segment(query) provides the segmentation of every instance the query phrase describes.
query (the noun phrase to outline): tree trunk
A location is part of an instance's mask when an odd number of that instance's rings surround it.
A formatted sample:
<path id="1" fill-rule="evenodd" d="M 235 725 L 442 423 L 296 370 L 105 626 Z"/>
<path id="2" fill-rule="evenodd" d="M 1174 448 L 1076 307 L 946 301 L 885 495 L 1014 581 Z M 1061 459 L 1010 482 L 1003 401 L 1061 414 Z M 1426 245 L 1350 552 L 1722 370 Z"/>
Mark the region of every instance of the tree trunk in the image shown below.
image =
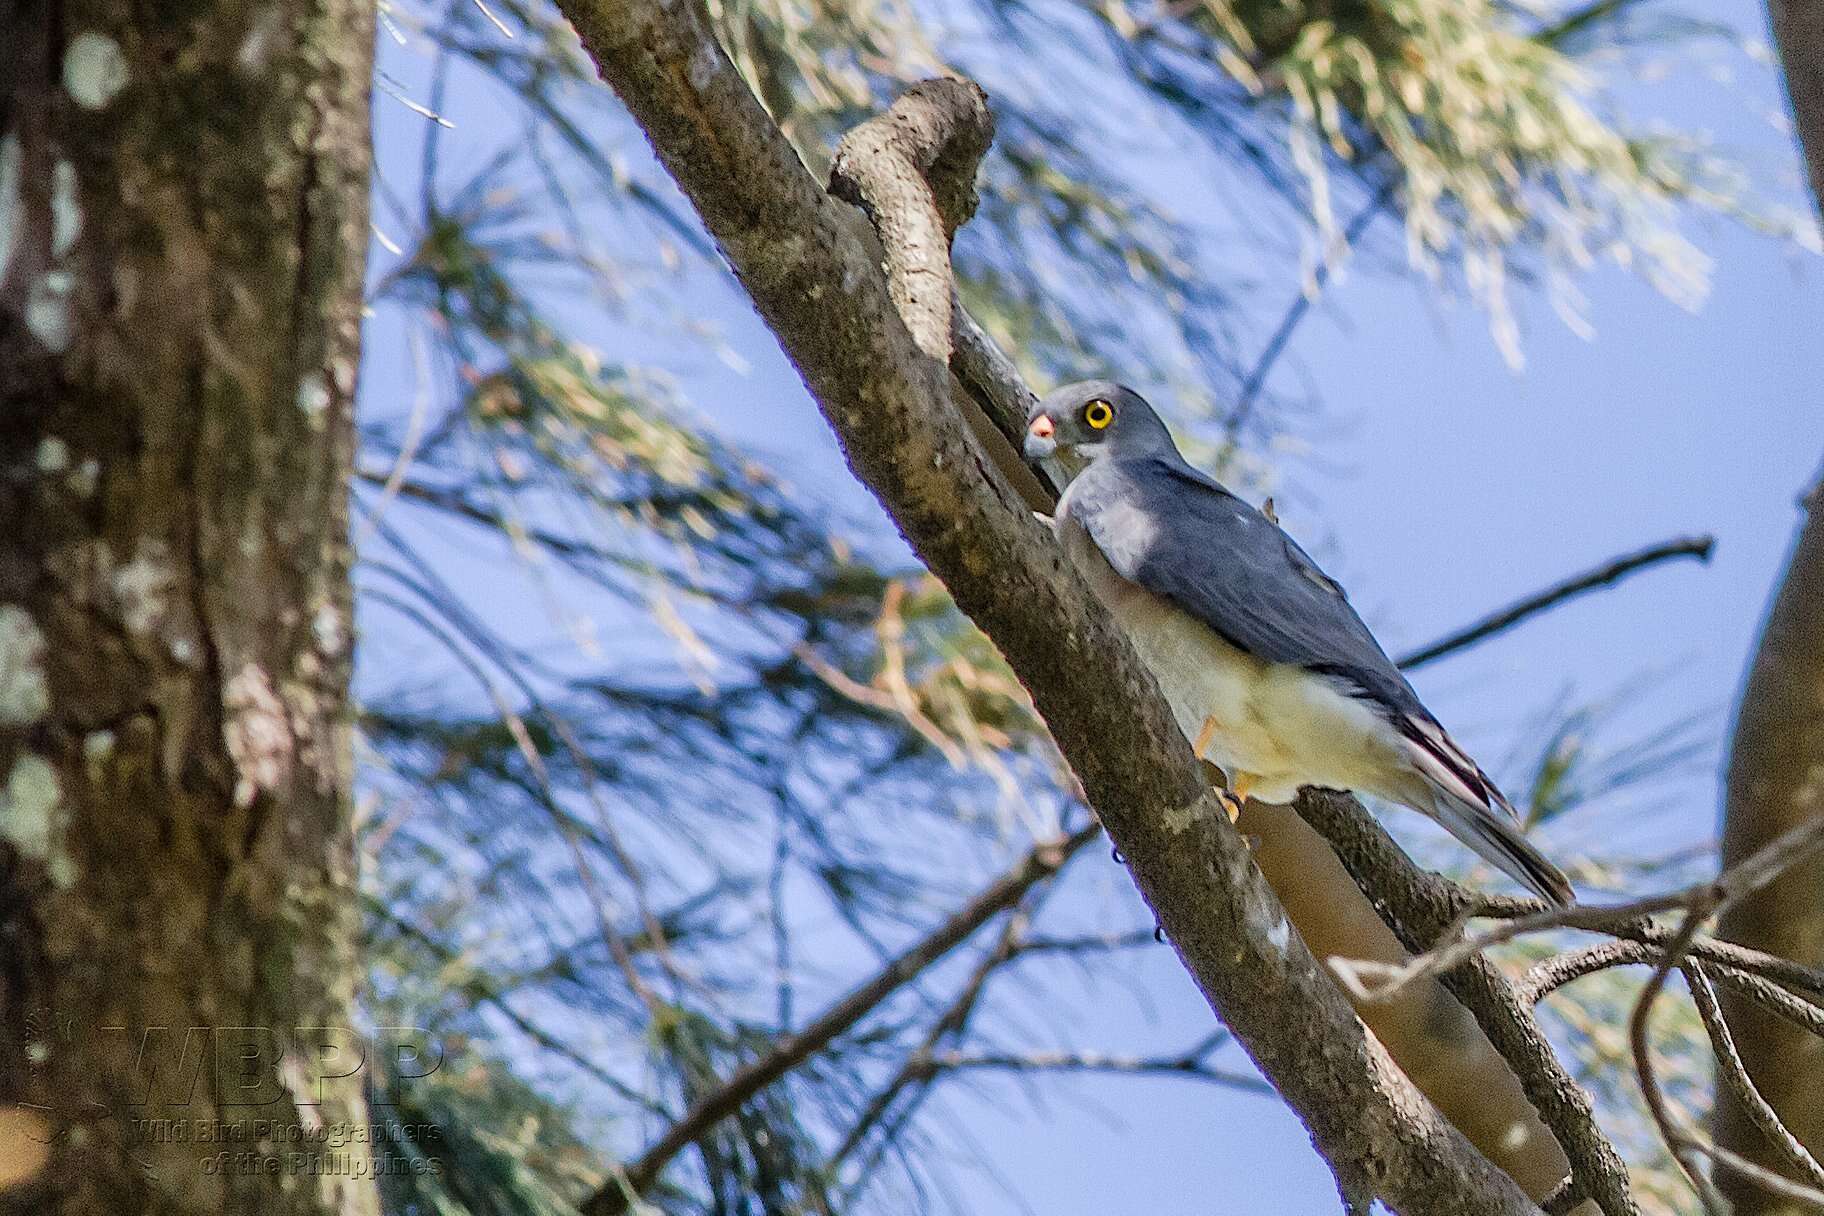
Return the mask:
<path id="1" fill-rule="evenodd" d="M 1727 776 L 1721 864 L 1730 866 L 1781 833 L 1824 813 L 1824 508 L 1823 479 L 1807 500 L 1808 512 L 1763 630 L 1738 711 Z M 1824 1151 L 1824 1050 L 1811 1034 L 1744 1001 L 1726 999 L 1723 1007 L 1750 1076 L 1792 1132 L 1815 1154 Z M 1719 931 L 1725 939 L 1815 966 L 1824 965 L 1824 859 L 1812 857 L 1727 912 Z M 1784 1167 L 1725 1086 L 1717 1086 L 1715 1128 L 1719 1143 L 1779 1173 Z M 1727 1171 L 1718 1171 L 1718 1181 L 1742 1215 L 1802 1210 Z"/>
<path id="2" fill-rule="evenodd" d="M 1806 513 L 1783 579 L 1779 584 L 1742 695 L 1727 767 L 1721 864 L 1727 867 L 1789 828 L 1824 813 L 1824 477 L 1823 473 L 1803 504 Z M 1815 1154 L 1824 1153 L 1824 1043 L 1743 1001 L 1724 999 L 1724 1011 L 1749 1074 L 1790 1130 Z M 1727 939 L 1815 966 L 1824 965 L 1824 859 L 1812 858 L 1727 912 L 1719 931 Z M 1769 0 L 1769 15 L 1814 202 L 1824 218 L 1824 5 L 1814 0 Z M 1720 1144 L 1778 1172 L 1782 1165 L 1725 1085 L 1716 1086 L 1714 1131 Z M 1743 1216 L 1800 1210 L 1727 1171 L 1718 1171 L 1718 1182 Z"/>
<path id="3" fill-rule="evenodd" d="M 0 1207 L 36 1213 L 371 1213 L 377 1207 L 365 1146 L 341 1141 L 368 1120 L 350 1008 L 357 967 L 352 945 L 347 492 L 367 210 L 371 0 L 200 0 L 179 4 L 0 0 L 0 537 Z"/>

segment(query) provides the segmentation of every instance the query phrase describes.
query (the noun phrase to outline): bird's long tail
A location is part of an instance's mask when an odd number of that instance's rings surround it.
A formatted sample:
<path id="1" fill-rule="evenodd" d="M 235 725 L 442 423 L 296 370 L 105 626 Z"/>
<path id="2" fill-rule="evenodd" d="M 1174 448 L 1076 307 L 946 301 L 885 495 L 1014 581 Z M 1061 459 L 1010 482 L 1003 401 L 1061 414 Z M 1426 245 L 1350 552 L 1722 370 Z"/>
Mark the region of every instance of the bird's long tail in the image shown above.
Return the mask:
<path id="1" fill-rule="evenodd" d="M 1432 817 L 1474 852 L 1548 902 L 1566 906 L 1576 901 L 1568 879 L 1525 838 L 1511 805 L 1473 761 L 1433 723 L 1413 723 L 1407 730 L 1409 754 L 1430 795 Z"/>
<path id="2" fill-rule="evenodd" d="M 1500 812 L 1466 804 L 1443 791 L 1434 800 L 1436 819 L 1459 840 L 1483 858 L 1545 900 L 1566 907 L 1575 901 L 1574 892 L 1567 878 L 1530 843 L 1515 824 L 1503 818 Z"/>

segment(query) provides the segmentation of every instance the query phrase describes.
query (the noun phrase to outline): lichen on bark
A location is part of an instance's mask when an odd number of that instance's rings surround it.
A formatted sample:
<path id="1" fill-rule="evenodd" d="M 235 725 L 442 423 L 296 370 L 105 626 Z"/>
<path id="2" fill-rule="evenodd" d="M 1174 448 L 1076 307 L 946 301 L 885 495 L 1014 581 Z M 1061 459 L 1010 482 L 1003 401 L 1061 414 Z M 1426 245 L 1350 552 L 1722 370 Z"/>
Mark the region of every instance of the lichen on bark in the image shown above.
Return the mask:
<path id="1" fill-rule="evenodd" d="M 278 1170 L 221 1169 L 212 1143 L 144 1133 L 161 1116 L 244 1131 L 249 1150 L 295 1152 L 297 1129 L 366 1122 L 360 1077 L 315 1076 L 313 1027 L 349 1026 L 355 978 L 347 646 L 322 646 L 320 621 L 348 619 L 347 493 L 366 219 L 372 0 L 189 0 L 154 7 L 0 0 L 0 200 L 7 237 L 0 263 L 0 519 L 0 760 L 0 889 L 0 1112 L 39 1111 L 50 1150 L 4 1197 L 34 1212 L 372 1213 L 372 1180 L 279 1157 Z M 271 1035 L 251 1071 L 259 1103 L 239 1107 L 237 1027 Z"/>

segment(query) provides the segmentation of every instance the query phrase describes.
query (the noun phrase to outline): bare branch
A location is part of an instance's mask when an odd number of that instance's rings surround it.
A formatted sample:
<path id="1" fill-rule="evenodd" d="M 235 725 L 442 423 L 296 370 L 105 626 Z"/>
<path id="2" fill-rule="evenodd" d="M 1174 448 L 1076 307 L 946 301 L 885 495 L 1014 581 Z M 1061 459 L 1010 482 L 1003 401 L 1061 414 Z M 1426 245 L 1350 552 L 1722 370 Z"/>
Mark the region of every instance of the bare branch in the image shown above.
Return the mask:
<path id="1" fill-rule="evenodd" d="M 1055 875 L 1070 858 L 1101 833 L 1099 826 L 1091 826 L 1059 839 L 1037 844 L 1013 867 L 995 880 L 926 936 L 861 985 L 847 993 L 797 1033 L 781 1038 L 768 1053 L 741 1068 L 698 1102 L 633 1161 L 615 1170 L 616 1177 L 581 1205 L 586 1216 L 617 1216 L 627 1210 L 629 1195 L 642 1195 L 654 1184 L 670 1161 L 765 1088 L 817 1053 L 998 914 L 1013 906 L 1039 883 Z"/>
<path id="2" fill-rule="evenodd" d="M 1394 969 L 1369 960 L 1330 959 L 1330 965 L 1342 982 L 1366 1000 L 1386 1000 L 1411 983 L 1448 972 L 1491 947 L 1530 933 L 1561 928 L 1617 932 L 1637 925 L 1652 914 L 1679 909 L 1708 915 L 1756 892 L 1824 846 L 1824 819 L 1795 827 L 1711 881 L 1676 891 L 1614 905 L 1547 907 L 1505 920 L 1491 929 L 1466 937 L 1460 935 L 1471 918 L 1492 913 L 1472 907 L 1459 912 L 1444 936 L 1444 942 Z M 1680 953 L 1691 944 L 1690 938 L 1677 942 Z"/>
<path id="3" fill-rule="evenodd" d="M 1630 1044 L 1644 1098 L 1663 1139 L 1711 1216 L 1728 1216 L 1734 1208 L 1695 1159 L 1700 1156 L 1779 1197 L 1824 1211 L 1824 1192 L 1798 1184 L 1734 1152 L 1701 1138 L 1672 1110 L 1658 1084 L 1648 1036 L 1651 1013 L 1672 967 L 1681 965 L 1700 925 L 1714 913 L 1723 896 L 1718 885 L 1709 901 L 1696 898 L 1641 993 L 1630 1019 Z M 1755 1096 L 1770 1117 L 1781 1148 L 1798 1144 L 1756 1091 Z M 1700 1012 L 1705 1008 L 1705 997 L 1714 1014 L 1714 996 L 1707 990 L 1699 999 Z M 1731 1042 L 1728 1049 L 1729 1058 L 1739 1065 Z M 1752 1089 L 1744 1071 L 1740 1079 Z M 1727 1066 L 1719 1049 L 1719 1064 Z"/>
<path id="4" fill-rule="evenodd" d="M 1017 446 L 1021 443 L 1028 414 L 1037 400 L 1003 351 L 958 302 L 953 302 L 953 339 L 952 366 L 972 396 L 982 404 L 985 411 L 1011 445 Z"/>
<path id="5" fill-rule="evenodd" d="M 840 143 L 830 171 L 830 193 L 863 208 L 876 228 L 884 253 L 888 285 L 895 307 L 921 351 L 943 365 L 950 361 L 953 293 L 948 246 L 956 230 L 973 214 L 977 201 L 974 189 L 975 170 L 993 135 L 993 125 L 984 91 L 965 80 L 924 81 L 909 88 L 885 114 L 856 126 Z"/>
<path id="6" fill-rule="evenodd" d="M 1416 956 L 1400 967 L 1388 967 L 1372 961 L 1335 958 L 1327 960 L 1341 982 L 1364 1000 L 1386 1001 L 1416 981 L 1447 973 L 1492 947 L 1531 933 L 1554 929 L 1603 930 L 1630 922 L 1652 913 L 1691 907 L 1694 892 L 1710 890 L 1710 883 L 1701 887 L 1613 905 L 1577 905 L 1545 909 L 1503 921 L 1491 929 L 1466 937 L 1461 934 L 1475 911 L 1460 915 L 1444 934 L 1444 944 Z"/>
<path id="7" fill-rule="evenodd" d="M 1254 1076 L 1215 1068 L 1204 1061 L 1201 1053 L 1158 1057 L 1128 1056 L 1097 1053 L 1034 1053 L 1019 1055 L 995 1054 L 968 1055 L 954 1052 L 935 1055 L 924 1066 L 933 1073 L 976 1070 L 988 1070 L 1024 1073 L 1052 1071 L 1170 1076 L 1206 1082 L 1252 1094 L 1271 1096 L 1277 1093 L 1269 1084 Z"/>
<path id="8" fill-rule="evenodd" d="M 1009 921 L 993 947 L 985 952 L 945 1011 L 934 1021 L 922 1040 L 907 1056 L 891 1079 L 873 1095 L 826 1163 L 832 1170 L 846 1159 L 864 1140 L 908 1085 L 933 1075 L 927 1067 L 938 1044 L 946 1038 L 960 1033 L 973 1013 L 992 974 L 1017 955 L 1028 925 L 1026 916 L 1016 913 Z"/>
<path id="9" fill-rule="evenodd" d="M 1742 965 L 1720 961 L 1719 956 L 1734 957 L 1734 947 L 1699 934 L 1687 952 L 1691 959 L 1704 963 L 1706 974 L 1716 985 L 1818 1037 L 1824 1038 L 1824 1009 L 1767 979 L 1768 967 L 1758 960 Z M 1658 944 L 1632 940 L 1612 941 L 1553 956 L 1533 966 L 1519 981 L 1520 997 L 1529 1004 L 1536 1003 L 1564 985 L 1599 971 L 1621 966 L 1657 964 L 1664 955 L 1663 944 L 1673 932 L 1654 925 L 1653 932 Z M 1786 960 L 1770 960 L 1783 965 Z"/>
<path id="10" fill-rule="evenodd" d="M 1783 1123 L 1749 1076 L 1722 1014 L 1714 988 L 1702 964 L 1686 962 L 1680 966 L 1695 1006 L 1715 1053 L 1719 1074 L 1757 1127 L 1793 1171 L 1807 1180 L 1812 1187 L 1824 1194 L 1824 1169 Z"/>
<path id="11" fill-rule="evenodd" d="M 1685 918 L 1669 939 L 1648 948 L 1637 943 L 1612 943 L 1536 966 L 1521 987 L 1530 1000 L 1570 980 L 1606 967 L 1651 960 L 1654 969 L 1630 1017 L 1630 1040 L 1642 1091 L 1657 1128 L 1709 1212 L 1727 1213 L 1729 1206 L 1696 1160 L 1700 1155 L 1786 1198 L 1810 1203 L 1814 1192 L 1696 1135 L 1671 1108 L 1657 1082 L 1648 1036 L 1651 1013 L 1671 970 L 1683 965 L 1704 924 L 1721 910 L 1759 890 L 1824 846 L 1824 820 L 1796 826 L 1712 880 L 1675 892 L 1606 907 L 1537 908 L 1484 932 L 1464 938 L 1462 931 L 1479 910 L 1473 905 L 1459 909 L 1444 931 L 1443 943 L 1396 968 L 1364 960 L 1329 959 L 1340 980 L 1365 1000 L 1386 1000 L 1422 978 L 1451 975 L 1466 965 L 1487 965 L 1481 955 L 1487 948 L 1528 933 L 1557 928 L 1646 932 L 1651 924 L 1643 919 L 1655 912 L 1683 909 Z M 1781 1151 L 1798 1145 L 1742 1072 L 1739 1078 L 1769 1118 L 1755 1121 Z M 1719 1065 L 1726 1071 L 1739 1060 L 1725 1030 L 1718 1044 Z M 1704 980 L 1699 1013 L 1715 1000 Z M 1524 1065 L 1515 1063 L 1524 1080 L 1529 1074 Z"/>
<path id="12" fill-rule="evenodd" d="M 1652 1010 L 1670 973 L 1715 904 L 1714 899 L 1705 906 L 1693 905 L 1686 913 L 1677 934 L 1661 958 L 1636 1001 L 1629 1022 L 1630 1043 L 1636 1072 L 1648 1110 L 1673 1156 L 1711 1216 L 1728 1216 L 1729 1207 L 1694 1157 L 1698 1140 L 1671 1108 L 1658 1083 L 1648 1036 Z"/>
<path id="13" fill-rule="evenodd" d="M 1410 671 L 1474 645 L 1575 597 L 1616 583 L 1634 573 L 1668 561 L 1689 558 L 1708 563 L 1715 544 L 1714 536 L 1706 535 L 1672 539 L 1617 558 L 1548 587 L 1428 645 L 1398 658 L 1397 665 Z"/>

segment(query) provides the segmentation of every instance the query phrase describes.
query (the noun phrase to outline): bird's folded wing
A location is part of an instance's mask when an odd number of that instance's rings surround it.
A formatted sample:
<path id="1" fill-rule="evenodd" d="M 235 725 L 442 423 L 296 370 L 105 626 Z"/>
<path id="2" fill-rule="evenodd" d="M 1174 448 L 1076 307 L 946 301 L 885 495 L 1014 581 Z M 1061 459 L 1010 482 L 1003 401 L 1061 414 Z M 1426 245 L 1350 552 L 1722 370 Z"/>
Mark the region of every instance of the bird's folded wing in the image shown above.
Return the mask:
<path id="1" fill-rule="evenodd" d="M 1245 653 L 1271 663 L 1292 665 L 1331 677 L 1353 694 L 1380 706 L 1390 717 L 1432 722 L 1428 712 L 1349 603 L 1343 591 L 1280 528 L 1254 508 L 1183 462 L 1150 457 L 1100 468 L 1072 498 L 1071 510 L 1118 575 L 1164 598 Z"/>

